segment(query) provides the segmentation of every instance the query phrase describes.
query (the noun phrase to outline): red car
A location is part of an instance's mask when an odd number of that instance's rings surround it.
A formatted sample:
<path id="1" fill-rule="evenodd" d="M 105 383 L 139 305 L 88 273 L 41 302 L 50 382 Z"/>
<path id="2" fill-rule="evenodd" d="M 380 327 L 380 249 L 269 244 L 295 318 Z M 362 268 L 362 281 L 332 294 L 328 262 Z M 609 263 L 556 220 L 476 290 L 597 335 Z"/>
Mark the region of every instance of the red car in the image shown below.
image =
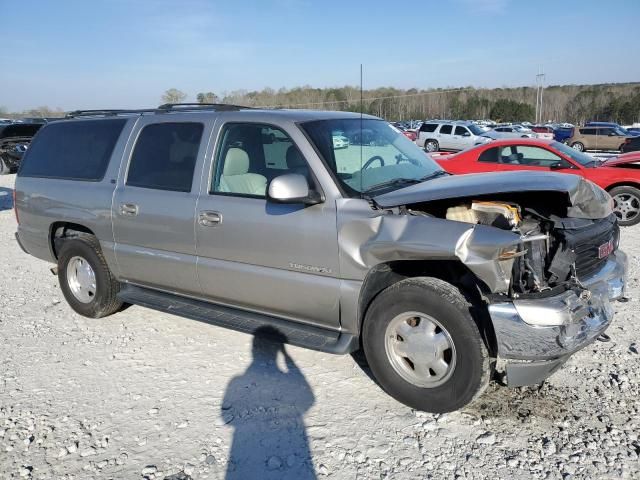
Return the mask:
<path id="1" fill-rule="evenodd" d="M 433 157 L 447 171 L 454 174 L 526 170 L 551 171 L 581 175 L 608 191 L 614 200 L 614 211 L 621 226 L 635 225 L 640 222 L 640 151 L 617 156 L 605 161 L 598 160 L 557 141 L 523 139 L 497 140 L 456 154 Z"/>

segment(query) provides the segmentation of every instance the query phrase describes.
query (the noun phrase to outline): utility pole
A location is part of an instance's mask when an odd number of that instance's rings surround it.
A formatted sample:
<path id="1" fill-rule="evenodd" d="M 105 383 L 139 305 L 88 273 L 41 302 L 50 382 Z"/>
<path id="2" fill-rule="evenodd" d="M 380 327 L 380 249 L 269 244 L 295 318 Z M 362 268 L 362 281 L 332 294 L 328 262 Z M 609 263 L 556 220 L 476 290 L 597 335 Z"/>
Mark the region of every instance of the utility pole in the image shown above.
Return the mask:
<path id="1" fill-rule="evenodd" d="M 543 95 L 545 80 L 545 75 L 543 72 L 543 68 L 544 67 L 540 66 L 539 72 L 536 76 L 536 123 L 540 124 L 543 123 Z"/>

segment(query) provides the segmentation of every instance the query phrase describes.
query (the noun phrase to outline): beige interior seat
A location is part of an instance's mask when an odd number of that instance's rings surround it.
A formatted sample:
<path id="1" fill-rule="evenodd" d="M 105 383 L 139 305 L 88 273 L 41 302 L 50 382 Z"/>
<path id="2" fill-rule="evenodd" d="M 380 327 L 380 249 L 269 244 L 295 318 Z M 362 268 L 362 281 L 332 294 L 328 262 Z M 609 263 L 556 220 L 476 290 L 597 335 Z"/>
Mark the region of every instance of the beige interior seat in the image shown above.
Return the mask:
<path id="1" fill-rule="evenodd" d="M 259 174 L 249 173 L 249 168 L 250 164 L 249 157 L 246 151 L 240 148 L 233 147 L 228 150 L 224 162 L 223 172 L 220 181 L 220 191 L 223 192 L 265 196 L 266 191 L 267 178 Z"/>

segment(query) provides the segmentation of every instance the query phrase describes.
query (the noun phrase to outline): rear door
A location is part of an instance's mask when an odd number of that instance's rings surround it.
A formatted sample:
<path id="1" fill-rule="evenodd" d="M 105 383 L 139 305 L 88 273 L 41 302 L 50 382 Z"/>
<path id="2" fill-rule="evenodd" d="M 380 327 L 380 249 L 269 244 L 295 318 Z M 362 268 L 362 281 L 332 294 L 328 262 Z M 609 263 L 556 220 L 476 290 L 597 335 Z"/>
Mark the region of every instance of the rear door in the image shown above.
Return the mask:
<path id="1" fill-rule="evenodd" d="M 196 203 L 207 142 L 213 126 L 213 118 L 196 117 L 192 120 L 176 120 L 169 115 L 161 119 L 156 115 L 141 118 L 135 128 L 127 151 L 113 199 L 112 212 L 116 258 L 123 278 L 137 284 L 189 294 L 200 295 L 196 272 L 195 233 L 194 229 Z"/>
<path id="2" fill-rule="evenodd" d="M 446 125 L 441 125 L 437 137 L 440 149 L 455 149 L 453 138 L 453 126 L 448 124 L 444 124 Z"/>

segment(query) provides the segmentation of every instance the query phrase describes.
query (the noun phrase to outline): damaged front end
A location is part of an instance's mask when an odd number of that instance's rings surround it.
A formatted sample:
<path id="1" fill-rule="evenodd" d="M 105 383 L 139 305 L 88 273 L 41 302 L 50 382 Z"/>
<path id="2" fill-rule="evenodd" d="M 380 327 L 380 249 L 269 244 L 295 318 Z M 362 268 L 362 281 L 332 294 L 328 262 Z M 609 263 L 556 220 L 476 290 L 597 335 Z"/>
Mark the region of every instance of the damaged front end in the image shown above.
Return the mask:
<path id="1" fill-rule="evenodd" d="M 493 193 L 487 193 L 484 186 L 455 197 L 444 195 L 400 206 L 399 211 L 409 215 L 442 219 L 468 226 L 455 240 L 454 255 L 482 282 L 481 289 L 492 321 L 497 347 L 498 366 L 506 375 L 507 384 L 514 386 L 538 383 L 562 365 L 571 354 L 585 346 L 604 332 L 613 317 L 612 301 L 624 296 L 627 257 L 618 248 L 620 234 L 609 195 L 597 186 L 579 177 L 570 176 L 564 187 L 551 190 L 535 189 L 536 185 L 525 185 L 527 175 L 520 176 L 522 188 L 516 189 L 509 185 Z M 382 198 L 382 208 L 388 207 L 389 198 Z M 549 176 L 549 183 L 566 181 Z M 413 200 L 420 200 L 414 192 L 408 192 Z"/>

